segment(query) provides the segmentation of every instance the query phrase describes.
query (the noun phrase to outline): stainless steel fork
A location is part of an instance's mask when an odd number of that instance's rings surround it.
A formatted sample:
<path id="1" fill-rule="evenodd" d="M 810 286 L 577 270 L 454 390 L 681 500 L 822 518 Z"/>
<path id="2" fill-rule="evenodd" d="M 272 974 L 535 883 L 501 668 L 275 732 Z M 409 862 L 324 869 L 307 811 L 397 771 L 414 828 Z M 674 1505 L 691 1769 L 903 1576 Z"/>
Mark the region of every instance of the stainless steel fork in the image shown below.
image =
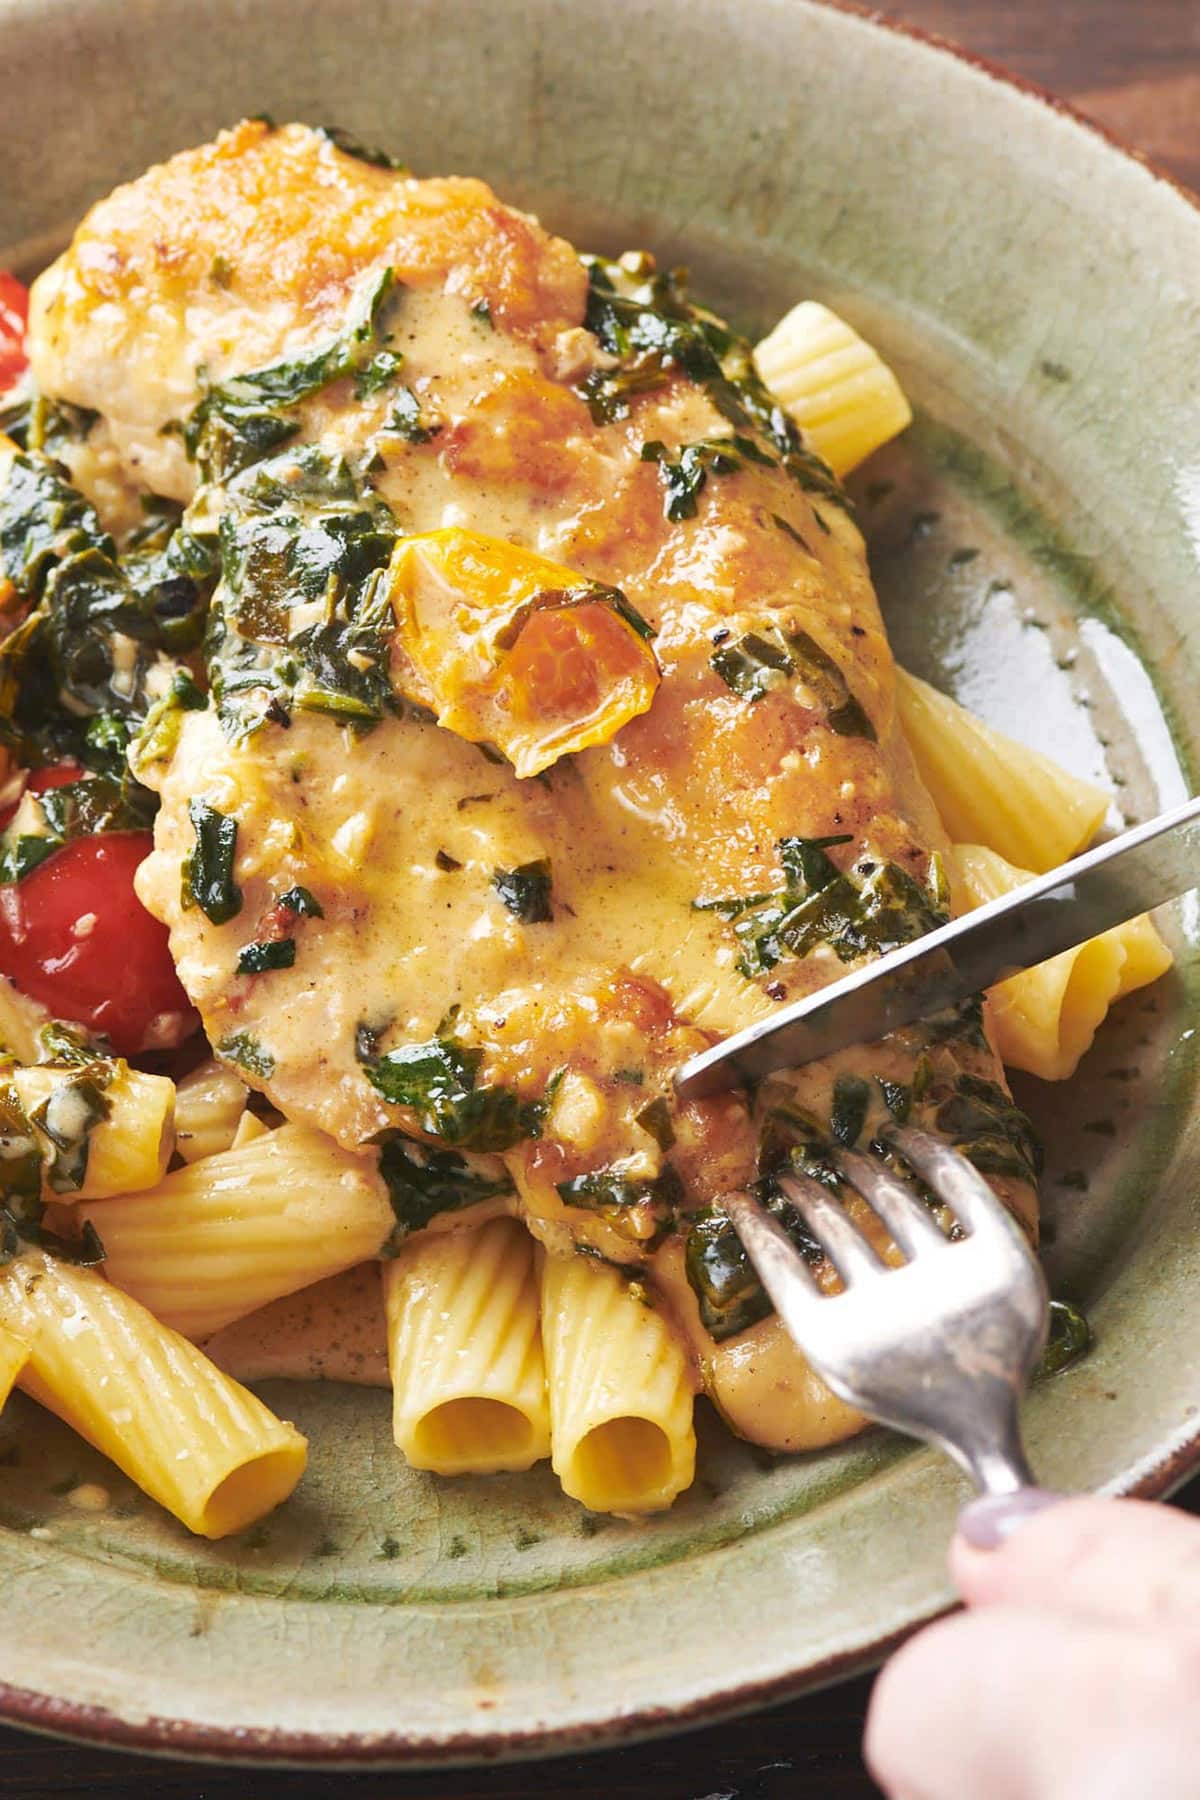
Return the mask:
<path id="1" fill-rule="evenodd" d="M 963 1237 L 947 1237 L 913 1187 L 880 1162 L 850 1150 L 837 1153 L 834 1166 L 880 1218 L 905 1261 L 899 1267 L 884 1263 L 829 1190 L 804 1175 L 783 1175 L 777 1183 L 840 1274 L 844 1291 L 825 1295 L 783 1228 L 757 1200 L 744 1192 L 726 1196 L 723 1204 L 786 1329 L 820 1375 L 839 1396 L 879 1421 L 937 1444 L 958 1462 L 983 1494 L 1008 1494 L 1034 1482 L 1020 1439 L 1018 1404 L 1047 1337 L 1048 1295 L 1041 1270 L 1021 1230 L 971 1163 L 944 1142 L 912 1127 L 896 1126 L 882 1134 L 958 1220 Z"/>

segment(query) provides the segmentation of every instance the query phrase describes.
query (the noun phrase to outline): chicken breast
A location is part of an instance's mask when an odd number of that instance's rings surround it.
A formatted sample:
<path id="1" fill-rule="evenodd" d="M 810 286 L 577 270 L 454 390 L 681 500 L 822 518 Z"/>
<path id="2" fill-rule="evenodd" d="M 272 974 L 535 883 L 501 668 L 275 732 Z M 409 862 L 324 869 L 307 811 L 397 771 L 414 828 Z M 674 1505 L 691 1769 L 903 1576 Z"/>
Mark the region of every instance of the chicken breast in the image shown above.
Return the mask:
<path id="1" fill-rule="evenodd" d="M 475 180 L 418 180 L 346 153 L 320 132 L 251 122 L 153 171 L 100 204 L 33 292 L 30 356 L 41 391 L 100 413 L 107 455 L 129 486 L 192 503 L 184 522 L 219 577 L 206 652 L 212 695 L 163 705 L 143 736 L 136 769 L 163 800 L 138 892 L 169 929 L 180 976 L 216 1047 L 283 1111 L 354 1147 L 378 1138 L 419 1169 L 430 1148 L 454 1151 L 467 1180 L 515 1182 L 520 1209 L 552 1249 L 582 1242 L 612 1260 L 649 1264 L 693 1342 L 706 1384 L 738 1429 L 787 1448 L 829 1440 L 855 1424 L 785 1341 L 743 1263 L 732 1270 L 720 1193 L 788 1166 L 819 1166 L 831 1141 L 870 1140 L 891 1109 L 974 1146 L 1011 1203 L 1032 1220 L 1031 1163 L 978 1012 L 938 1022 L 764 1084 L 758 1095 L 680 1106 L 669 1080 L 684 1055 L 935 923 L 947 907 L 940 827 L 896 723 L 892 664 L 859 532 L 838 489 L 755 376 L 747 346 L 644 258 L 592 265 Z"/>

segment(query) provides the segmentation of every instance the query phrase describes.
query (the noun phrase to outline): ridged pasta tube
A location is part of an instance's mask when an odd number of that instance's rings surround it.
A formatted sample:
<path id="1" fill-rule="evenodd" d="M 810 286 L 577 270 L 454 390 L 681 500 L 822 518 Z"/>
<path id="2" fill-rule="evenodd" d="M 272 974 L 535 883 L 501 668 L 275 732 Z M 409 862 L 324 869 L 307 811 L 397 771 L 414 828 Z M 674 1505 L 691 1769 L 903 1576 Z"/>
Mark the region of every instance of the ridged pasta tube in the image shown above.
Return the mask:
<path id="1" fill-rule="evenodd" d="M 109 1200 L 86 1212 L 103 1240 L 109 1279 L 148 1306 L 155 1315 L 190 1338 L 200 1339 L 274 1299 L 377 1255 L 395 1222 L 383 1183 L 370 1161 L 342 1150 L 322 1133 L 290 1123 L 236 1148 L 176 1170 L 144 1193 Z"/>
<path id="2" fill-rule="evenodd" d="M 49 1021 L 49 1014 L 43 1007 L 19 991 L 7 977 L 0 977 L 0 1047 L 24 1063 L 35 1063 L 39 1054 L 39 1032 Z"/>
<path id="3" fill-rule="evenodd" d="M 538 1322 L 538 1291 L 534 1241 L 520 1223 L 503 1217 L 474 1230 L 416 1238 L 382 1268 L 393 1395 L 393 1436 L 411 1466 L 445 1475 L 526 1469 L 551 1452 L 544 1358 Z"/>
<path id="4" fill-rule="evenodd" d="M 247 1109 L 242 1114 L 231 1144 L 230 1149 L 240 1149 L 269 1133 L 269 1127 L 258 1116 Z"/>
<path id="5" fill-rule="evenodd" d="M 175 1085 L 170 1079 L 133 1069 L 123 1063 L 102 1093 L 110 1112 L 85 1130 L 81 1121 L 72 1122 L 74 1099 L 70 1088 L 79 1070 L 41 1065 L 13 1069 L 11 1078 L 26 1114 L 34 1119 L 49 1170 L 57 1153 L 46 1128 L 54 1129 L 56 1113 L 59 1129 L 86 1140 L 86 1166 L 81 1186 L 64 1188 L 53 1182 L 54 1197 L 61 1202 L 103 1198 L 149 1188 L 162 1179 L 174 1144 Z M 49 1105 L 43 1125 L 34 1115 Z"/>
<path id="6" fill-rule="evenodd" d="M 817 302 L 807 301 L 792 308 L 756 347 L 753 356 L 764 382 L 801 428 L 805 440 L 840 478 L 910 424 L 912 411 L 894 374 L 873 349 L 839 316 Z"/>
<path id="7" fill-rule="evenodd" d="M 665 1318 L 610 1265 L 578 1254 L 543 1257 L 541 1280 L 542 1327 L 550 1400 L 553 1467 L 565 1492 L 593 1511 L 638 1514 L 665 1509 L 693 1480 L 695 1461 L 693 1381 L 682 1345 Z"/>
<path id="8" fill-rule="evenodd" d="M 219 1538 L 244 1529 L 287 1498 L 305 1470 L 306 1441 L 293 1426 L 280 1420 L 254 1395 L 217 1369 L 202 1352 L 96 1273 L 31 1250 L 0 1269 L 0 1322 L 31 1345 L 19 1384 L 109 1458 L 140 1487 L 200 1536 Z"/>
<path id="9" fill-rule="evenodd" d="M 1090 840 L 1109 809 L 1109 796 L 1099 787 L 1067 772 L 1051 759 L 1009 738 L 927 683 L 898 668 L 896 690 L 899 719 L 923 781 L 952 841 L 986 846 L 1019 868 L 1042 873 L 1069 859 Z"/>
<path id="10" fill-rule="evenodd" d="M 997 985 L 990 993 L 993 1029 L 999 1054 L 1006 1065 L 1022 1069 L 1049 1081 L 1071 1077 L 1113 1002 L 1157 978 L 1171 966 L 1172 956 L 1148 916 L 1143 915 Z M 963 890 L 974 906 L 999 897 L 1034 878 L 1030 872 L 1016 868 L 987 848 L 957 845 L 953 854 Z"/>
<path id="11" fill-rule="evenodd" d="M 17 1380 L 29 1359 L 29 1348 L 25 1341 L 6 1327 L 0 1325 L 0 1411 L 2 1411 Z"/>
<path id="12" fill-rule="evenodd" d="M 215 1059 L 207 1059 L 178 1083 L 176 1098 L 176 1150 L 189 1163 L 230 1149 L 246 1106 L 247 1088 L 232 1067 Z"/>

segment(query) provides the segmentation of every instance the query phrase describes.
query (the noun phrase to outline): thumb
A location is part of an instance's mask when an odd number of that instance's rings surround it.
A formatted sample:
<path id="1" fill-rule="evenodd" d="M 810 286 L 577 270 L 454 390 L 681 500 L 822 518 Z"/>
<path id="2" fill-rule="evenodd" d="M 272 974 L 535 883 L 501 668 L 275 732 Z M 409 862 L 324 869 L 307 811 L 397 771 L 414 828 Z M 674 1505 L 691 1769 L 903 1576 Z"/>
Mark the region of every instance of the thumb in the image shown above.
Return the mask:
<path id="1" fill-rule="evenodd" d="M 978 1501 L 964 1509 L 951 1550 L 951 1571 L 964 1601 L 971 1606 L 1006 1605 L 1060 1609 L 1082 1618 L 1143 1623 L 1182 1623 L 1194 1630 L 1200 1615 L 1200 1521 L 1159 1504 L 1091 1497 L 1064 1499 L 1026 1494 Z"/>

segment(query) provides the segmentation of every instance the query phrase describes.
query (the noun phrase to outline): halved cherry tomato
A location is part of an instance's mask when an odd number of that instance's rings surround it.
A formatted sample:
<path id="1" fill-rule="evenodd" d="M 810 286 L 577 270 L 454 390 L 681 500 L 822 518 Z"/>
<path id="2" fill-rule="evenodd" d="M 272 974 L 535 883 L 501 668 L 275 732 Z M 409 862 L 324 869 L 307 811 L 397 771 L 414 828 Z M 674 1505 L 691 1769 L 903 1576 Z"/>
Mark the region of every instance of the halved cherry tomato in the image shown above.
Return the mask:
<path id="1" fill-rule="evenodd" d="M 28 292 L 24 285 L 9 273 L 0 270 L 0 394 L 10 388 L 27 366 L 24 344 L 28 312 Z"/>
<path id="2" fill-rule="evenodd" d="M 0 971 L 56 1016 L 108 1035 L 117 1054 L 128 1055 L 180 1041 L 197 1023 L 170 956 L 167 929 L 140 904 L 133 887 L 134 872 L 153 847 L 149 832 L 125 832 L 75 839 L 59 849 L 17 883 L 0 886 Z M 27 787 L 42 792 L 81 778 L 82 770 L 66 762 L 31 772 Z"/>

